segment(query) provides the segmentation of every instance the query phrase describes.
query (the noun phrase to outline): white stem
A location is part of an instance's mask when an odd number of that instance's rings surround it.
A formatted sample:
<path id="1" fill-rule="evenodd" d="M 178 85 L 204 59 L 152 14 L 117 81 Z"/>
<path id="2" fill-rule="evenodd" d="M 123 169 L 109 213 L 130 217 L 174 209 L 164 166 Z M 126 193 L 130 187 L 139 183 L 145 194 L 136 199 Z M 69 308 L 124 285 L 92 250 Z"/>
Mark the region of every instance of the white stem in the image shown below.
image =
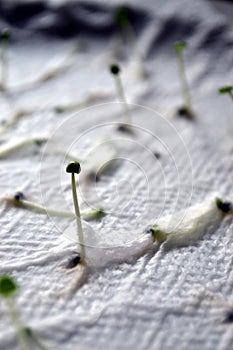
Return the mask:
<path id="1" fill-rule="evenodd" d="M 68 211 L 61 211 L 54 209 L 45 207 L 42 205 L 38 203 L 23 199 L 19 200 L 20 201 L 13 199 L 15 198 L 6 198 L 6 200 L 9 204 L 17 207 L 35 212 L 39 214 L 43 214 L 53 216 L 64 218 L 76 218 L 76 217 L 75 213 Z M 94 209 L 94 210 L 82 212 L 81 217 L 85 220 L 90 220 L 94 218 L 96 218 L 96 213 L 99 209 Z"/>
<path id="2" fill-rule="evenodd" d="M 32 138 L 26 138 L 16 142 L 10 142 L 0 147 L 0 158 L 3 157 L 4 157 L 13 152 L 27 145 L 35 143 L 37 141 L 41 141 L 40 139 Z"/>
<path id="3" fill-rule="evenodd" d="M 126 123 L 130 125 L 131 123 L 131 118 L 129 110 L 124 93 L 122 82 L 120 77 L 119 74 L 115 76 L 115 80 L 116 86 L 117 91 L 119 100 L 122 104 L 123 106 L 124 112 Z"/>
<path id="4" fill-rule="evenodd" d="M 185 72 L 185 68 L 183 56 L 182 52 L 180 50 L 176 50 L 177 61 L 179 74 L 180 77 L 181 89 L 184 101 L 184 105 L 189 109 L 191 110 L 191 101 L 189 92 L 189 88 Z"/>
<path id="5" fill-rule="evenodd" d="M 48 215 L 61 217 L 68 218 L 73 218 L 75 217 L 74 213 L 66 211 L 60 211 L 53 209 L 44 207 L 44 206 L 38 203 L 33 202 L 26 200 L 20 200 L 18 205 L 23 208 L 31 210 L 36 212 L 40 214 L 48 214 Z"/>
<path id="6" fill-rule="evenodd" d="M 8 68 L 8 40 L 6 39 L 2 39 L 1 48 L 1 80 L 0 84 L 2 89 L 5 90 L 7 86 Z"/>
<path id="7" fill-rule="evenodd" d="M 72 189 L 73 199 L 75 211 L 75 215 L 76 215 L 78 240 L 80 245 L 81 250 L 80 253 L 81 260 L 84 264 L 85 260 L 85 250 L 83 233 L 79 207 L 77 195 L 75 179 L 75 175 L 73 172 L 71 175 Z"/>
<path id="8" fill-rule="evenodd" d="M 142 56 L 138 49 L 137 42 L 137 41 L 134 30 L 131 24 L 132 23 L 127 23 L 124 28 L 125 28 L 125 34 L 128 40 L 128 42 L 131 47 L 132 53 L 133 51 L 136 58 L 142 67 L 143 69 L 143 61 Z"/>

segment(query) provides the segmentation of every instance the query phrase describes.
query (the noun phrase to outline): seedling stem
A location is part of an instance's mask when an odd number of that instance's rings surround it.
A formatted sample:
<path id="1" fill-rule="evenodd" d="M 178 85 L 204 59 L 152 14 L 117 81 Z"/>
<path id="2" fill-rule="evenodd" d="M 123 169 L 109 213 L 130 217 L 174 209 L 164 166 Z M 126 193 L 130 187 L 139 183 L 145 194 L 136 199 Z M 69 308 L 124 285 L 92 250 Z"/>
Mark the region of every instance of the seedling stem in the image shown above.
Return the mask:
<path id="1" fill-rule="evenodd" d="M 175 52 L 177 60 L 178 69 L 180 80 L 181 88 L 182 96 L 183 94 L 184 106 L 188 109 L 186 110 L 192 111 L 191 105 L 191 101 L 187 79 L 185 71 L 185 67 L 183 55 L 183 50 L 186 46 L 186 43 L 182 41 L 180 42 L 178 42 L 173 45 Z"/>
<path id="2" fill-rule="evenodd" d="M 66 172 L 71 173 L 71 180 L 72 190 L 73 200 L 76 218 L 77 226 L 77 233 L 81 251 L 80 252 L 81 262 L 84 263 L 85 261 L 85 252 L 84 239 L 82 226 L 80 214 L 78 199 L 77 195 L 75 177 L 75 173 L 79 174 L 81 170 L 80 164 L 78 162 L 74 161 L 72 162 L 71 162 L 67 165 Z"/>
<path id="3" fill-rule="evenodd" d="M 120 75 L 120 67 L 116 64 L 112 64 L 110 67 L 110 71 L 114 76 L 116 87 L 117 92 L 119 101 L 121 102 L 124 110 L 125 120 L 126 124 L 132 125 L 131 124 L 131 118 L 128 106 L 126 100 L 123 87 L 122 82 Z"/>
<path id="4" fill-rule="evenodd" d="M 9 29 L 5 28 L 6 29 L 2 30 L 0 37 L 1 37 L 1 54 L 0 58 L 1 62 L 1 75 L 0 86 L 0 90 L 6 90 L 7 85 L 8 71 L 8 47 L 10 35 L 10 33 Z"/>

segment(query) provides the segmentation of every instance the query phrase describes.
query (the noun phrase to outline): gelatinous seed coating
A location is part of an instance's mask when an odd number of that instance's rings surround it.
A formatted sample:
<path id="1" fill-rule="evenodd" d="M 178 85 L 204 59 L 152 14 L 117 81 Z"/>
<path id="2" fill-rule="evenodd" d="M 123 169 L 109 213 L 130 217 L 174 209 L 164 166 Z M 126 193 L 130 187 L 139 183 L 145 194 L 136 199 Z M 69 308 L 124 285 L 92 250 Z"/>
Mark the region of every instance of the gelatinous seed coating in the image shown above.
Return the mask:
<path id="1" fill-rule="evenodd" d="M 16 192 L 14 196 L 14 199 L 18 201 L 25 199 L 25 197 L 23 193 L 19 191 L 20 192 Z"/>
<path id="2" fill-rule="evenodd" d="M 6 297 L 10 295 L 17 290 L 17 286 L 13 279 L 10 277 L 6 275 L 4 275 L 0 277 L 0 293 L 1 295 Z"/>
<path id="3" fill-rule="evenodd" d="M 185 48 L 186 48 L 187 45 L 185 41 L 179 41 L 181 42 L 177 42 L 173 44 L 173 48 L 177 51 L 179 51 Z"/>
<path id="4" fill-rule="evenodd" d="M 66 172 L 69 173 L 74 173 L 79 174 L 81 172 L 81 168 L 80 163 L 76 161 L 73 161 L 69 163 L 66 168 Z"/>
<path id="5" fill-rule="evenodd" d="M 232 208 L 232 203 L 230 202 L 223 202 L 220 198 L 216 198 L 216 204 L 218 208 L 219 209 L 224 213 L 228 213 Z"/>
<path id="6" fill-rule="evenodd" d="M 76 254 L 75 255 L 71 257 L 66 266 L 67 269 L 70 269 L 75 267 L 80 263 L 80 259 L 81 259 L 79 254 L 78 253 Z"/>
<path id="7" fill-rule="evenodd" d="M 220 91 L 218 92 L 223 94 L 226 93 L 231 93 L 233 89 L 233 87 L 231 86 L 224 86 L 220 87 L 218 91 Z"/>
<path id="8" fill-rule="evenodd" d="M 1 38 L 2 40 L 6 40 L 10 38 L 10 34 L 11 34 L 10 30 L 7 28 L 6 28 L 2 30 L 1 34 Z"/>
<path id="9" fill-rule="evenodd" d="M 116 64 L 111 64 L 110 67 L 110 72 L 114 75 L 118 75 L 120 72 L 120 67 Z"/>

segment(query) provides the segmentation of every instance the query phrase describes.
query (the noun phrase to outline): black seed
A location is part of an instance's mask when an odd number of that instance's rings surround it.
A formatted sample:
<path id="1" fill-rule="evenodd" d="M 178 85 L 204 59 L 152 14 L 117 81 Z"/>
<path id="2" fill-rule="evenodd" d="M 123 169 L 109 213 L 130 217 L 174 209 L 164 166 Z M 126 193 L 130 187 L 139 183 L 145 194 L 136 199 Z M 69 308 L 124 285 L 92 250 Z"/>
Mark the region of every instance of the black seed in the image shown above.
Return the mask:
<path id="1" fill-rule="evenodd" d="M 233 321 L 233 310 L 229 310 L 226 314 L 225 317 L 224 322 L 227 323 L 232 323 Z"/>
<path id="2" fill-rule="evenodd" d="M 152 228 L 148 228 L 145 233 L 147 234 L 154 235 L 154 230 Z"/>
<path id="3" fill-rule="evenodd" d="M 38 146 L 40 146 L 44 144 L 47 140 L 45 139 L 37 139 L 33 142 Z"/>
<path id="4" fill-rule="evenodd" d="M 72 162 L 71 162 L 67 165 L 66 170 L 67 173 L 74 173 L 79 174 L 81 171 L 81 167 L 79 162 L 75 161 L 74 161 Z"/>
<path id="5" fill-rule="evenodd" d="M 194 118 L 194 116 L 191 110 L 185 106 L 180 107 L 177 111 L 177 114 L 181 117 L 191 120 L 195 119 Z"/>
<path id="6" fill-rule="evenodd" d="M 117 128 L 118 131 L 126 133 L 132 133 L 132 131 L 128 125 L 126 124 L 120 124 Z"/>
<path id="7" fill-rule="evenodd" d="M 115 75 L 118 75 L 120 71 L 120 67 L 116 64 L 112 64 L 111 66 L 110 64 L 110 72 Z"/>
<path id="8" fill-rule="evenodd" d="M 217 198 L 216 200 L 216 204 L 219 210 L 220 209 L 222 212 L 227 213 L 232 209 L 232 203 L 230 202 L 223 202 L 221 199 Z"/>
<path id="9" fill-rule="evenodd" d="M 80 256 L 78 253 L 76 254 L 75 255 L 71 257 L 66 266 L 67 269 L 70 269 L 75 267 L 79 264 L 80 260 Z"/>
<path id="10" fill-rule="evenodd" d="M 14 199 L 18 201 L 25 199 L 25 197 L 23 193 L 21 192 L 16 192 L 14 196 Z"/>
<path id="11" fill-rule="evenodd" d="M 153 154 L 155 158 L 160 159 L 161 158 L 161 154 L 157 152 L 154 152 Z"/>

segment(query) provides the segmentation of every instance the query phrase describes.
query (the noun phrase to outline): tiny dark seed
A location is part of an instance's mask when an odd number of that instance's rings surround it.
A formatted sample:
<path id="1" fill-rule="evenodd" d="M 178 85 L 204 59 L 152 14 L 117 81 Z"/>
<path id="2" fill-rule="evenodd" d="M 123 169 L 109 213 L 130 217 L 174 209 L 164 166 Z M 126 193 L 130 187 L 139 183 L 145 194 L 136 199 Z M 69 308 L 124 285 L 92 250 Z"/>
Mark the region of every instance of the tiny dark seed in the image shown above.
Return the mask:
<path id="1" fill-rule="evenodd" d="M 77 254 L 73 256 L 72 256 L 68 262 L 66 266 L 67 269 L 71 269 L 75 267 L 79 264 L 80 260 L 80 256 L 81 255 Z"/>
<path id="2" fill-rule="evenodd" d="M 81 168 L 80 163 L 76 161 L 73 161 L 69 163 L 66 168 L 66 172 L 69 173 L 74 173 L 79 174 L 81 172 Z"/>
<path id="3" fill-rule="evenodd" d="M 161 154 L 157 152 L 154 152 L 153 154 L 155 158 L 160 159 L 161 158 Z"/>
<path id="4" fill-rule="evenodd" d="M 145 233 L 147 234 L 154 235 L 154 230 L 152 228 L 148 228 L 150 229 L 147 229 Z"/>
<path id="5" fill-rule="evenodd" d="M 127 124 L 120 124 L 117 128 L 118 131 L 125 133 L 132 133 L 132 131 Z"/>
<path id="6" fill-rule="evenodd" d="M 117 64 L 114 64 L 110 65 L 110 70 L 112 74 L 117 75 L 120 73 L 120 68 Z"/>
<path id="7" fill-rule="evenodd" d="M 233 321 L 233 310 L 231 310 L 226 313 L 224 322 L 227 323 L 232 323 Z"/>
<path id="8" fill-rule="evenodd" d="M 195 119 L 194 118 L 194 116 L 191 110 L 184 106 L 183 106 L 181 107 L 177 110 L 177 114 L 181 117 L 191 120 Z"/>
<path id="9" fill-rule="evenodd" d="M 230 202 L 222 202 L 222 201 L 218 199 L 216 202 L 218 209 L 220 209 L 222 212 L 227 213 L 232 209 L 232 203 Z"/>
<path id="10" fill-rule="evenodd" d="M 23 193 L 21 192 L 16 192 L 14 196 L 14 199 L 18 201 L 25 199 L 25 197 Z"/>
<path id="11" fill-rule="evenodd" d="M 38 139 L 34 141 L 35 144 L 40 147 L 42 145 L 48 140 L 45 139 Z"/>

